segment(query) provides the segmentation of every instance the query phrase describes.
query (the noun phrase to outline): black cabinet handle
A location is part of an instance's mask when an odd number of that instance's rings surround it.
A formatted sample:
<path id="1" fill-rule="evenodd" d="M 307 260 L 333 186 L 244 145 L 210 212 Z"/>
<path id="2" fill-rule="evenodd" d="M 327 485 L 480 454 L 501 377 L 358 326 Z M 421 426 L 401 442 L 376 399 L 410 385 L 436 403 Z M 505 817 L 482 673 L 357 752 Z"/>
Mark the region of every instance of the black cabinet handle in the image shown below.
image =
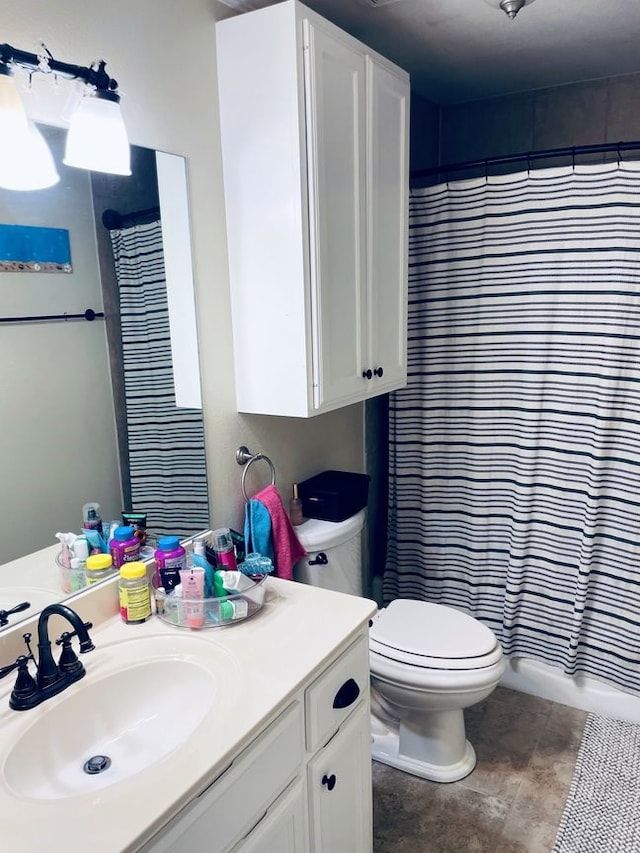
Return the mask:
<path id="1" fill-rule="evenodd" d="M 373 373 L 375 376 L 382 377 L 383 375 L 383 368 L 381 367 L 373 369 Z"/>
<path id="2" fill-rule="evenodd" d="M 329 791 L 333 790 L 336 784 L 336 777 L 334 773 L 329 776 L 325 774 L 322 779 L 322 785 L 325 785 Z"/>
<path id="3" fill-rule="evenodd" d="M 373 374 L 370 368 L 366 370 L 363 370 L 362 375 L 362 377 L 369 380 L 372 379 Z"/>
<path id="4" fill-rule="evenodd" d="M 333 706 L 334 709 L 342 709 L 348 707 L 356 701 L 360 694 L 360 689 L 356 681 L 352 678 L 350 678 L 341 686 L 334 697 Z"/>

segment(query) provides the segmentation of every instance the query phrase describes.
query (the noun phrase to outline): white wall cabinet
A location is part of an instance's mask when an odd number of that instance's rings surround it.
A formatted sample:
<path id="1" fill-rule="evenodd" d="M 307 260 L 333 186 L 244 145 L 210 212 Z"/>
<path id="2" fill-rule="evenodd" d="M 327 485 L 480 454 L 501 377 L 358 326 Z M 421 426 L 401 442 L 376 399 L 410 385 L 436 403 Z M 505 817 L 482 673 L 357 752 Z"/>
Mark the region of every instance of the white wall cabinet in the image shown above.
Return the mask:
<path id="1" fill-rule="evenodd" d="M 218 75 L 238 411 L 307 418 L 400 387 L 406 383 L 406 339 L 409 75 L 294 0 L 217 23 Z"/>
<path id="2" fill-rule="evenodd" d="M 295 696 L 294 700 L 236 757 L 202 794 L 184 808 L 137 853 L 326 853 L 372 853 L 372 813 L 368 657 L 368 634 L 362 634 L 350 647 L 326 661 L 324 670 Z"/>

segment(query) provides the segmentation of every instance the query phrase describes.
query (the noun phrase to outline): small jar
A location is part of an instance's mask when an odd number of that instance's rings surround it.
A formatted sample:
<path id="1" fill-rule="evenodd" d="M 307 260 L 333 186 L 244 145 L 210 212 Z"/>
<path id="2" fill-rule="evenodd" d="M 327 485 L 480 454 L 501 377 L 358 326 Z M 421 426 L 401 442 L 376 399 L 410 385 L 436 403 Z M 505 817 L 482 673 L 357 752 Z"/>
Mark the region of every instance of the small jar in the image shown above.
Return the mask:
<path id="1" fill-rule="evenodd" d="M 138 561 L 124 563 L 120 568 L 119 593 L 120 612 L 122 620 L 127 624 L 138 624 L 146 621 L 152 616 L 150 587 L 147 575 L 147 569 L 145 563 Z"/>
<path id="2" fill-rule="evenodd" d="M 111 555 L 102 553 L 88 556 L 85 564 L 86 585 L 88 586 L 103 580 L 113 574 L 113 563 Z"/>
<path id="3" fill-rule="evenodd" d="M 114 567 L 118 569 L 125 563 L 139 560 L 140 544 L 140 540 L 135 536 L 135 532 L 133 528 L 129 526 L 120 526 L 114 531 L 114 535 L 109 544 L 109 549 L 113 562 Z"/>

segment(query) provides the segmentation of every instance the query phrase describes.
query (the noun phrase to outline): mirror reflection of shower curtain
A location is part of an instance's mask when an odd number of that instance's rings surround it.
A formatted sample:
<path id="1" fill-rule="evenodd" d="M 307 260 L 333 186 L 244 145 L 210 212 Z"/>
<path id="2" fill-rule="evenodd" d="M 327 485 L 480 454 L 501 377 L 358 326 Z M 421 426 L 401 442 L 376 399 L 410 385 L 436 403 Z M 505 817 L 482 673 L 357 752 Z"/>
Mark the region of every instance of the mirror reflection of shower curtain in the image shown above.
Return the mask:
<path id="1" fill-rule="evenodd" d="M 412 193 L 410 213 L 409 294 L 409 384 L 390 399 L 389 543 L 384 585 L 385 600 L 401 596 L 455 605 L 475 615 L 495 631 L 508 655 L 535 658 L 563 669 L 568 675 L 583 674 L 608 680 L 631 692 L 640 692 L 640 177 L 639 162 L 536 171 L 514 175 L 452 182 Z"/>
<path id="2" fill-rule="evenodd" d="M 149 529 L 153 537 L 172 534 L 183 537 L 208 528 L 209 522 L 203 419 L 201 410 L 176 407 L 171 350 L 161 223 L 156 221 L 110 231 L 119 288 L 126 414 L 131 490 L 131 512 L 147 512 Z"/>

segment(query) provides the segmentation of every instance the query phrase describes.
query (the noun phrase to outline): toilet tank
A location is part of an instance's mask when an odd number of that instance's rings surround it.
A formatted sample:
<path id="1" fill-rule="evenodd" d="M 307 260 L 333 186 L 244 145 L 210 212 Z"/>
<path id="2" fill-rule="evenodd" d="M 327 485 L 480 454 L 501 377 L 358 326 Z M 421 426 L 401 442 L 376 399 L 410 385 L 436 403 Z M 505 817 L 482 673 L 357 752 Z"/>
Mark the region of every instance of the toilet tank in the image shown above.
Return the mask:
<path id="1" fill-rule="evenodd" d="M 334 591 L 363 596 L 362 559 L 362 531 L 366 512 L 362 510 L 341 522 L 333 522 L 316 519 L 309 519 L 295 529 L 298 539 L 309 554 L 298 562 L 294 568 L 294 580 Z"/>

